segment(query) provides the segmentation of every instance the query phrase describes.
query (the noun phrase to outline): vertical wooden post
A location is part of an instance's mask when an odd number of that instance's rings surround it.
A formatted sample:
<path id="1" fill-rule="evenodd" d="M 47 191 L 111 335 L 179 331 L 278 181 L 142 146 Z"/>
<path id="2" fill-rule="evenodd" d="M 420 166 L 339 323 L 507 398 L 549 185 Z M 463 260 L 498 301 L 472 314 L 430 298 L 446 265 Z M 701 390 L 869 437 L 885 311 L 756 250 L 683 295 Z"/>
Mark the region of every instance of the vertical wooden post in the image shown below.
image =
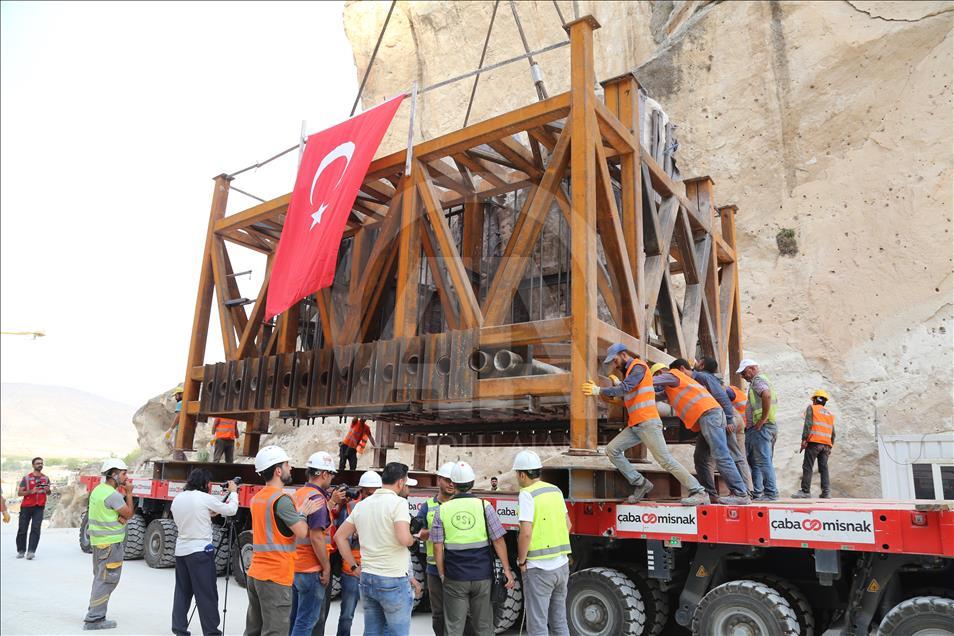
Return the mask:
<path id="1" fill-rule="evenodd" d="M 426 453 L 428 445 L 426 435 L 419 435 L 414 438 L 414 445 L 412 467 L 413 470 L 426 470 Z"/>
<path id="2" fill-rule="evenodd" d="M 199 399 L 200 381 L 192 378 L 191 369 L 204 364 L 212 299 L 214 287 L 212 265 L 212 250 L 215 237 L 214 228 L 215 223 L 224 217 L 228 198 L 230 178 L 223 173 L 215 178 L 207 235 L 204 247 L 192 329 L 183 385 L 183 406 L 179 416 L 178 429 L 175 441 L 175 448 L 179 450 L 192 450 L 196 420 L 196 414 L 189 414 L 188 404 Z"/>
<path id="3" fill-rule="evenodd" d="M 475 295 L 480 299 L 480 279 L 481 263 L 483 252 L 484 223 L 485 219 L 484 205 L 476 196 L 467 196 L 464 201 L 461 256 L 474 288 Z"/>
<path id="4" fill-rule="evenodd" d="M 731 205 L 719 208 L 723 238 L 735 254 L 735 262 L 732 268 L 733 281 L 723 281 L 723 284 L 732 284 L 735 288 L 734 298 L 728 320 L 730 325 L 727 338 L 729 376 L 732 384 L 739 387 L 740 377 L 737 370 L 742 358 L 742 341 L 740 291 L 738 274 L 739 268 L 739 259 L 736 235 L 735 216 L 737 212 L 737 206 Z"/>
<path id="5" fill-rule="evenodd" d="M 591 16 L 585 16 L 566 25 L 571 40 L 571 109 L 569 117 L 571 140 L 570 170 L 572 194 L 570 217 L 571 249 L 571 344 L 570 365 L 571 383 L 570 406 L 570 453 L 595 452 L 597 447 L 597 407 L 594 399 L 583 395 L 580 388 L 584 382 L 597 379 L 597 302 L 596 187 L 595 144 L 600 142 L 595 113 L 595 89 L 593 33 L 601 25 Z"/>
<path id="6" fill-rule="evenodd" d="M 398 238 L 398 255 L 397 278 L 393 338 L 403 338 L 416 335 L 418 324 L 418 306 L 420 291 L 421 238 L 420 215 L 418 207 L 417 189 L 415 185 L 415 175 L 412 173 L 400 183 L 404 188 L 402 194 L 401 225 Z"/>

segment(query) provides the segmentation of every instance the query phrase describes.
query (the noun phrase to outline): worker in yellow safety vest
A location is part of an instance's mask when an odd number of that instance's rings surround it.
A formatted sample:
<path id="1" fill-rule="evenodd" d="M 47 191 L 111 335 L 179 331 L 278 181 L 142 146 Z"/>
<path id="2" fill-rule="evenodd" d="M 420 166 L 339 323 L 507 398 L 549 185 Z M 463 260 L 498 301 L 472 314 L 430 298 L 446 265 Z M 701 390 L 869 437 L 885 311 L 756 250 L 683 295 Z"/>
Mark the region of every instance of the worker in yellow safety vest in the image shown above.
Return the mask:
<path id="1" fill-rule="evenodd" d="M 445 462 L 437 472 L 437 479 L 438 491 L 436 495 L 426 500 L 420 507 L 416 516 L 423 524 L 419 536 L 425 542 L 427 567 L 426 571 L 428 592 L 432 616 L 432 626 L 435 636 L 444 636 L 443 589 L 442 582 L 438 572 L 434 555 L 434 545 L 430 538 L 430 529 L 433 524 L 433 520 L 440 506 L 453 498 L 456 493 L 456 489 L 451 479 L 451 470 L 455 467 L 455 462 Z M 472 629 L 465 628 L 465 633 L 472 633 Z"/>
<path id="2" fill-rule="evenodd" d="M 569 635 L 566 606 L 569 565 L 568 556 L 571 552 L 569 532 L 571 525 L 562 491 L 558 487 L 541 480 L 542 461 L 534 451 L 524 450 L 517 454 L 513 466 L 520 488 L 518 507 L 519 530 L 517 553 L 517 564 L 521 571 L 524 593 L 524 606 L 528 636 Z"/>
<path id="3" fill-rule="evenodd" d="M 814 392 L 811 405 L 806 409 L 804 425 L 802 436 L 801 449 L 805 454 L 803 462 L 803 472 L 800 490 L 793 494 L 792 498 L 811 498 L 811 481 L 815 462 L 817 458 L 821 484 L 821 498 L 830 498 L 830 479 L 828 465 L 828 459 L 835 440 L 835 417 L 827 407 L 827 403 L 830 398 L 829 394 L 824 389 L 819 389 Z"/>

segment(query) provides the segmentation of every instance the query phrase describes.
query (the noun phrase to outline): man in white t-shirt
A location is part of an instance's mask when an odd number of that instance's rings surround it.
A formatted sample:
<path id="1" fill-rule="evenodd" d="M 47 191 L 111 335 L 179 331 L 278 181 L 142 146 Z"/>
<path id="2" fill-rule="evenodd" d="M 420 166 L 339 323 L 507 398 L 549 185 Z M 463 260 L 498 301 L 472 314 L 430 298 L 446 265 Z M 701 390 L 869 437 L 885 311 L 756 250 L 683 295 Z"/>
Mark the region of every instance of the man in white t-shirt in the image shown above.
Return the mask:
<path id="1" fill-rule="evenodd" d="M 408 477 L 408 465 L 393 462 L 386 465 L 381 475 L 382 486 L 369 497 L 358 502 L 346 521 L 336 531 L 334 539 L 343 560 L 355 575 L 360 576 L 360 593 L 363 601 L 365 634 L 381 634 L 386 632 L 392 636 L 409 636 L 412 602 L 411 584 L 409 580 L 409 549 L 417 540 L 410 534 L 410 515 L 406 497 L 408 487 L 416 485 L 417 481 Z M 356 532 L 360 537 L 361 564 L 356 564 L 348 539 Z"/>
<path id="2" fill-rule="evenodd" d="M 238 500 L 236 484 L 228 481 L 228 495 L 226 501 L 208 493 L 211 476 L 209 470 L 198 468 L 191 471 L 184 490 L 175 497 L 171 506 L 171 511 L 178 530 L 175 552 L 176 581 L 172 617 L 172 632 L 178 636 L 189 634 L 187 613 L 194 595 L 202 629 L 204 635 L 220 635 L 215 560 L 216 547 L 213 543 L 212 517 L 217 514 L 232 516 L 238 511 Z M 221 548 L 227 550 L 228 545 Z"/>
<path id="3" fill-rule="evenodd" d="M 542 464 L 538 455 L 532 451 L 525 450 L 517 454 L 513 466 L 520 488 L 518 507 L 519 530 L 517 557 L 517 564 L 521 571 L 524 589 L 524 606 L 529 636 L 569 636 L 566 608 L 569 563 L 567 555 L 571 553 L 569 534 L 571 526 L 562 491 L 557 487 L 540 479 Z"/>

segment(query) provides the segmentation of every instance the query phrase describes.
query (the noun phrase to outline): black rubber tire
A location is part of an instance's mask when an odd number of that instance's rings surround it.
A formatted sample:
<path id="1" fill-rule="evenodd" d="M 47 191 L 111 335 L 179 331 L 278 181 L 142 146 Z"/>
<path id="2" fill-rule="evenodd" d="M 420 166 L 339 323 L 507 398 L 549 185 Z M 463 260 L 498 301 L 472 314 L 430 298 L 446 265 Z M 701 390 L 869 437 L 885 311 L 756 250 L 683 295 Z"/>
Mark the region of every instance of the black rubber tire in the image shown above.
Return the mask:
<path id="1" fill-rule="evenodd" d="M 145 535 L 147 524 L 144 516 L 137 513 L 127 521 L 125 528 L 126 534 L 124 542 L 124 560 L 137 560 L 143 558 Z"/>
<path id="2" fill-rule="evenodd" d="M 812 607 L 805 594 L 793 583 L 776 575 L 768 574 L 759 574 L 751 577 L 752 580 L 762 582 L 774 589 L 786 600 L 795 612 L 800 629 L 801 636 L 814 636 L 817 632 L 815 615 Z"/>
<path id="3" fill-rule="evenodd" d="M 231 554 L 229 547 L 227 544 L 228 540 L 226 529 L 224 526 L 213 524 L 213 539 L 212 543 L 215 548 L 215 566 L 217 576 L 221 576 L 226 574 L 228 564 Z"/>
<path id="4" fill-rule="evenodd" d="M 414 577 L 420 585 L 422 590 L 426 590 L 426 572 L 425 563 L 418 551 L 414 551 L 410 553 Z M 416 597 L 412 600 L 412 612 L 419 610 L 424 611 L 429 610 L 429 605 L 426 601 L 426 592 L 420 598 Z"/>
<path id="5" fill-rule="evenodd" d="M 147 564 L 153 568 L 166 568 L 175 566 L 175 546 L 177 535 L 177 527 L 172 519 L 154 519 L 146 528 L 143 556 Z"/>
<path id="6" fill-rule="evenodd" d="M 332 600 L 336 599 L 340 597 L 341 589 L 341 575 L 337 574 L 332 574 L 330 585 L 330 597 Z"/>
<path id="7" fill-rule="evenodd" d="M 725 619 L 747 620 L 756 632 L 766 631 L 765 636 L 799 636 L 800 629 L 795 611 L 784 597 L 778 591 L 764 583 L 751 580 L 738 580 L 722 584 L 710 590 L 702 599 L 692 615 L 691 629 L 693 636 L 722 636 L 723 632 L 716 621 L 719 617 Z M 764 624 L 766 630 L 759 629 L 757 620 Z M 719 615 L 726 611 L 730 612 L 728 617 Z"/>
<path id="8" fill-rule="evenodd" d="M 662 633 L 670 619 L 671 606 L 670 601 L 670 596 L 662 587 L 662 583 L 657 579 L 651 578 L 646 570 L 634 567 L 623 570 L 630 579 L 643 600 L 646 619 L 644 630 L 642 636 L 658 636 Z"/>
<path id="9" fill-rule="evenodd" d="M 647 620 L 644 602 L 640 593 L 629 576 L 616 569 L 597 567 L 581 570 L 571 575 L 568 583 L 567 610 L 570 633 L 574 636 L 642 636 Z"/>
<path id="10" fill-rule="evenodd" d="M 877 636 L 909 636 L 926 629 L 943 630 L 954 635 L 954 600 L 936 596 L 920 596 L 903 601 L 886 614 L 878 629 Z"/>
<path id="11" fill-rule="evenodd" d="M 241 587 L 246 587 L 246 572 L 251 563 L 253 538 L 251 530 L 247 530 L 238 534 L 236 544 L 236 548 L 232 556 L 232 575 L 236 582 Z"/>
<path id="12" fill-rule="evenodd" d="M 519 623 L 523 609 L 523 596 L 522 581 L 519 575 L 519 569 L 511 567 L 515 578 L 515 584 L 513 589 L 507 591 L 507 595 L 504 602 L 494 608 L 494 625 L 495 633 L 499 634 L 511 628 Z M 502 571 L 502 565 L 499 560 L 495 558 L 494 565 L 494 572 L 497 577 Z"/>
<path id="13" fill-rule="evenodd" d="M 88 512 L 84 512 L 81 517 L 78 535 L 79 546 L 84 553 L 92 553 L 92 547 L 88 533 Z"/>

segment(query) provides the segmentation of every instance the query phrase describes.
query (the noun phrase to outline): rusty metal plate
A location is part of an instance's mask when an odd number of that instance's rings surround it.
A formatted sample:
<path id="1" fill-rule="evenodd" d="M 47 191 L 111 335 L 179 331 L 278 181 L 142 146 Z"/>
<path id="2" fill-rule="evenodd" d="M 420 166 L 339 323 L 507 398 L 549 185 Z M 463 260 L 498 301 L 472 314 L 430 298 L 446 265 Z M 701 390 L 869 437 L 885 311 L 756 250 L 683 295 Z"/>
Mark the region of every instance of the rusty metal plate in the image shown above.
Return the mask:
<path id="1" fill-rule="evenodd" d="M 228 383 L 224 404 L 224 411 L 235 411 L 239 409 L 239 403 L 244 382 L 245 364 L 241 361 L 230 361 L 226 363 Z"/>
<path id="2" fill-rule="evenodd" d="M 249 358 L 245 360 L 246 367 L 245 378 L 242 393 L 239 402 L 239 408 L 243 411 L 256 410 L 256 399 L 258 395 L 260 386 L 261 364 L 262 358 Z"/>
<path id="3" fill-rule="evenodd" d="M 209 364 L 204 366 L 203 378 L 201 383 L 200 402 L 200 414 L 204 414 L 211 411 L 215 392 L 215 364 Z"/>
<path id="4" fill-rule="evenodd" d="M 374 373 L 371 403 L 378 404 L 393 402 L 398 379 L 398 367 L 400 348 L 400 341 L 394 339 L 375 342 L 374 367 Z"/>
<path id="5" fill-rule="evenodd" d="M 309 406 L 320 407 L 328 405 L 329 395 L 331 388 L 334 371 L 334 353 L 333 349 L 328 348 L 315 351 L 312 378 L 312 388 L 309 400 Z"/>
<path id="6" fill-rule="evenodd" d="M 329 398 L 329 406 L 343 406 L 348 404 L 350 399 L 352 370 L 354 357 L 358 345 L 351 344 L 334 347 L 334 354 L 331 392 Z"/>
<path id="7" fill-rule="evenodd" d="M 450 337 L 448 333 L 425 336 L 425 354 L 424 373 L 421 391 L 421 400 L 442 400 L 447 399 L 449 379 L 452 365 L 451 358 Z"/>
<path id="8" fill-rule="evenodd" d="M 211 411 L 214 412 L 219 412 L 224 410 L 225 406 L 228 388 L 228 371 L 227 364 L 223 362 L 215 364 L 215 385 Z"/>
<path id="9" fill-rule="evenodd" d="M 398 366 L 394 402 L 409 402 L 419 400 L 424 367 L 424 337 L 411 337 L 401 341 Z"/>
<path id="10" fill-rule="evenodd" d="M 357 346 L 354 357 L 350 404 L 370 404 L 374 380 L 374 363 L 375 343 L 364 343 Z"/>
<path id="11" fill-rule="evenodd" d="M 313 372 L 313 365 L 314 351 L 303 351 L 295 354 L 296 359 L 294 377 L 294 406 L 307 409 L 308 405 Z"/>
<path id="12" fill-rule="evenodd" d="M 279 361 L 278 356 L 269 356 L 265 361 L 264 369 L 261 379 L 262 386 L 260 398 L 261 402 L 257 405 L 260 410 L 271 410 L 274 405 L 276 394 L 276 378 L 279 365 Z"/>
<path id="13" fill-rule="evenodd" d="M 294 382 L 295 360 L 295 353 L 285 353 L 278 356 L 278 370 L 276 376 L 276 385 L 274 405 L 276 409 L 287 409 L 294 408 L 294 401 L 295 387 Z"/>
<path id="14" fill-rule="evenodd" d="M 477 373 L 470 368 L 470 358 L 477 349 L 477 345 L 479 341 L 479 334 L 477 330 L 467 330 L 450 332 L 450 370 L 447 394 L 449 400 L 465 400 L 473 398 L 476 389 Z"/>

